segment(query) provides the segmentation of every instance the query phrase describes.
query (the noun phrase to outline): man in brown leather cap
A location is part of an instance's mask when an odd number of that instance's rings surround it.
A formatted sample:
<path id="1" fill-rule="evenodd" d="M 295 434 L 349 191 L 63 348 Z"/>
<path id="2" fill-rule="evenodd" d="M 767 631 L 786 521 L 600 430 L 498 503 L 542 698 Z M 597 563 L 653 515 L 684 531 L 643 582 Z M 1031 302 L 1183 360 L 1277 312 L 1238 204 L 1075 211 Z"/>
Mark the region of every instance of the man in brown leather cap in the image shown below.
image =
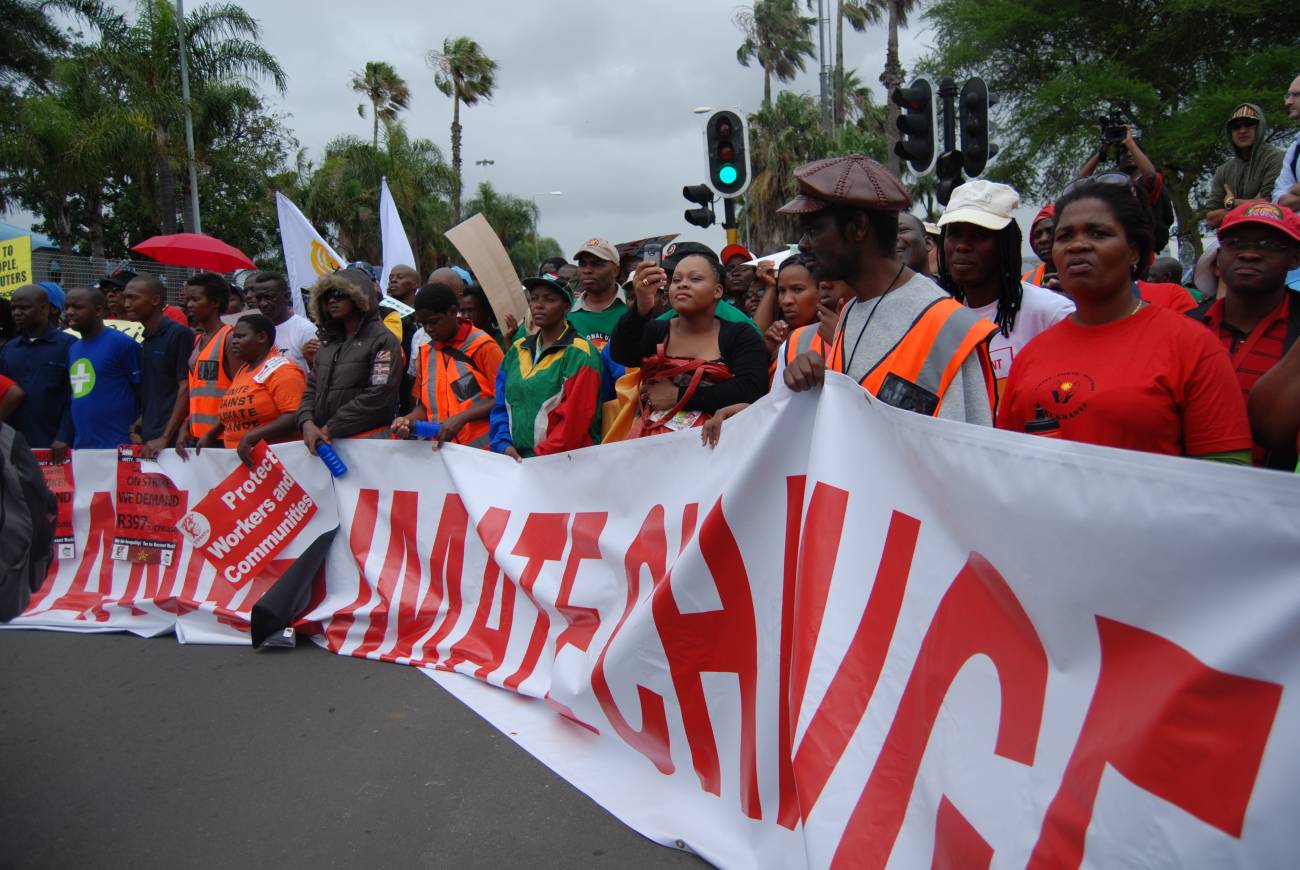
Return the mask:
<path id="1" fill-rule="evenodd" d="M 911 195 L 899 180 L 879 163 L 858 154 L 821 160 L 795 170 L 800 194 L 778 211 L 798 217 L 801 251 L 814 258 L 813 275 L 819 281 L 844 280 L 855 295 L 842 310 L 828 360 L 813 351 L 797 356 L 784 370 L 784 383 L 796 392 L 821 386 L 827 369 L 847 374 L 873 395 L 888 404 L 930 415 L 991 426 L 995 405 L 994 383 L 987 345 L 997 326 L 956 302 L 934 282 L 908 268 L 896 252 L 899 213 L 911 206 Z"/>

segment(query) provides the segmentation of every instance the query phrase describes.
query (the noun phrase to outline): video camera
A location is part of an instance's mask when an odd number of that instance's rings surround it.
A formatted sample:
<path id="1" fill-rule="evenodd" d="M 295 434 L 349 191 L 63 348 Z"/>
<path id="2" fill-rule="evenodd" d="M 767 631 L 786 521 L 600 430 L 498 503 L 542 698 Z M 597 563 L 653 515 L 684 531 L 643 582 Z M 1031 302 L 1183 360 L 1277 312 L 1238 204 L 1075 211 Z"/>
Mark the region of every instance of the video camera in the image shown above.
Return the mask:
<path id="1" fill-rule="evenodd" d="M 1129 128 L 1123 117 L 1116 111 L 1112 110 L 1109 114 L 1100 117 L 1099 122 L 1102 132 L 1103 145 L 1117 145 L 1123 142 L 1127 138 Z"/>

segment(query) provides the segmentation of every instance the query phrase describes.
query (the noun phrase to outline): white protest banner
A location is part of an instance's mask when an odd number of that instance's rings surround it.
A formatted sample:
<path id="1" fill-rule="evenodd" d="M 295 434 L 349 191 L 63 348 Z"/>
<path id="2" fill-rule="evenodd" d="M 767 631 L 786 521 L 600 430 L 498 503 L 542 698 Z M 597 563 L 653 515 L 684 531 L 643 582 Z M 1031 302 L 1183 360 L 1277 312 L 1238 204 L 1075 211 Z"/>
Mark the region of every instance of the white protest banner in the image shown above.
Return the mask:
<path id="1" fill-rule="evenodd" d="M 250 580 L 231 583 L 181 535 L 170 565 L 114 561 L 111 552 L 118 512 L 114 503 L 118 487 L 116 450 L 72 450 L 74 474 L 73 517 L 76 559 L 58 559 L 26 611 L 11 625 L 81 632 L 128 631 L 147 637 L 175 631 L 181 643 L 249 644 L 249 616 L 252 606 L 312 542 L 338 524 L 329 473 L 318 459 L 307 453 L 300 442 L 270 448 L 319 509 Z M 157 461 L 180 495 L 178 517 L 222 484 L 240 463 L 233 450 L 206 449 L 188 462 L 165 450 Z"/>
<path id="2" fill-rule="evenodd" d="M 345 264 L 344 259 L 334 251 L 293 202 L 278 191 L 275 195 L 278 221 L 294 312 L 302 316 L 307 316 L 301 290 L 310 288 L 320 276 L 334 272 Z"/>
<path id="3" fill-rule="evenodd" d="M 396 265 L 407 265 L 419 272 L 419 266 L 402 224 L 400 214 L 386 182 L 386 177 L 382 177 L 381 183 L 379 211 L 381 238 L 382 270 L 380 280 L 381 293 L 386 294 L 390 270 Z"/>
<path id="4" fill-rule="evenodd" d="M 831 375 L 823 390 L 797 395 L 779 390 L 726 424 L 716 452 L 690 431 L 517 462 L 453 444 L 432 455 L 425 444 L 336 440 L 350 472 L 332 483 L 340 524 L 319 594 L 298 625 L 335 653 L 417 665 L 571 782 L 640 832 L 725 867 L 1287 867 L 1300 842 L 1291 814 L 1300 763 L 1300 478 L 1034 438 L 913 415 L 875 403 L 846 378 Z M 221 479 L 198 461 L 166 467 L 181 492 L 197 492 Z M 77 506 L 84 513 L 83 486 L 103 487 L 105 457 L 76 457 Z M 143 624 L 155 608 L 140 594 L 137 618 L 121 605 L 110 628 Z M 18 623 L 51 628 L 48 593 Z M 278 451 L 298 479 L 318 469 L 297 466 L 290 445 Z M 78 550 L 97 563 L 78 517 Z"/>
<path id="5" fill-rule="evenodd" d="M 465 259 L 479 284 L 483 287 L 494 312 L 503 324 L 506 314 L 513 316 L 521 324 L 530 322 L 530 314 L 525 299 L 521 281 L 499 237 L 482 214 L 476 214 L 444 233 Z"/>

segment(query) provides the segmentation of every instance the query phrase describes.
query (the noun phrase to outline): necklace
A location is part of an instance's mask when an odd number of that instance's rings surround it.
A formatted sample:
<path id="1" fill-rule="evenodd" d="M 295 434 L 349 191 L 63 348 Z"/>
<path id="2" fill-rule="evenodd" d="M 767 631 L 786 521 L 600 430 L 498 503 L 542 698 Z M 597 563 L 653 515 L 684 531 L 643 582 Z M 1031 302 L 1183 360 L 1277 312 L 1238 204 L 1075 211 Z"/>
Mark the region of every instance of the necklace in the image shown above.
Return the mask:
<path id="1" fill-rule="evenodd" d="M 906 266 L 905 262 L 900 266 L 898 271 L 886 289 L 877 300 L 876 304 L 868 314 L 864 323 L 853 345 L 852 351 L 844 361 L 844 368 L 847 373 L 853 359 L 855 358 L 858 347 L 875 313 L 883 303 L 884 299 L 895 289 L 894 285 L 898 280 Z M 856 305 L 859 300 L 855 299 L 852 304 Z"/>

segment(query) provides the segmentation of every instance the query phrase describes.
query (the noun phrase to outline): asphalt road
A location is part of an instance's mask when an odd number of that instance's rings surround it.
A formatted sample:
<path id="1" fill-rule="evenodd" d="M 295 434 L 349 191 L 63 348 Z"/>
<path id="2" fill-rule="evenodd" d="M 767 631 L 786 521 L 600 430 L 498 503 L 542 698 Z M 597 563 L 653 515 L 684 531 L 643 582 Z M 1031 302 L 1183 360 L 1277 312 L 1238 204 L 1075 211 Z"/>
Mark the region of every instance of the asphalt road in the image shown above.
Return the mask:
<path id="1" fill-rule="evenodd" d="M 580 868 L 706 866 L 696 858 L 655 844 L 632 831 L 523 751 L 426 677 L 406 667 L 333 656 L 304 642 L 296 650 L 259 653 L 244 648 L 181 646 L 171 636 L 147 641 L 132 636 L 0 631 L 0 868 L 375 868 Z"/>

